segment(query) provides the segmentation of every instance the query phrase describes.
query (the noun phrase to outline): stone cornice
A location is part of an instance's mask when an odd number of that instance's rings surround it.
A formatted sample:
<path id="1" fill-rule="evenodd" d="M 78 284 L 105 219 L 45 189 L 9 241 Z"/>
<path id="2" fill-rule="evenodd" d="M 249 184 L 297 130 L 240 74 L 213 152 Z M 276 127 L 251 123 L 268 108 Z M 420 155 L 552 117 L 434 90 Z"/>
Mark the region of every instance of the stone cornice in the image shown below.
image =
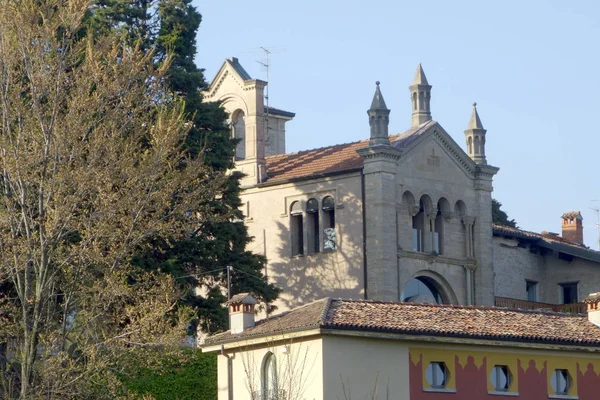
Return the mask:
<path id="1" fill-rule="evenodd" d="M 475 260 L 471 259 L 460 259 L 449 257 L 442 255 L 437 255 L 433 253 L 429 253 L 417 252 L 407 250 L 399 249 L 398 252 L 398 258 L 409 258 L 421 260 L 426 261 L 430 263 L 440 263 L 461 266 L 467 268 L 476 268 Z"/>
<path id="2" fill-rule="evenodd" d="M 478 164 L 475 171 L 475 175 L 477 179 L 482 179 L 480 178 L 487 179 L 485 178 L 490 179 L 500 170 L 498 169 L 500 168 L 489 165 L 482 164 Z"/>
<path id="3" fill-rule="evenodd" d="M 396 160 L 400 159 L 402 152 L 399 150 L 389 145 L 373 145 L 362 148 L 356 150 L 361 157 L 366 160 L 380 158 L 384 158 Z"/>

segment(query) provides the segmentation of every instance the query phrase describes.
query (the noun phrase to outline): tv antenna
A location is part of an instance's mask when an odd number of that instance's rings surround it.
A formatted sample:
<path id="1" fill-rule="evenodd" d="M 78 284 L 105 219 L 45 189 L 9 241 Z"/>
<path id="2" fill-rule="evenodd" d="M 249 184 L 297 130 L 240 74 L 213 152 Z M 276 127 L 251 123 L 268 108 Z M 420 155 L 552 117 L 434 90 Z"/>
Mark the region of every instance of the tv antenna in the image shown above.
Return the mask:
<path id="1" fill-rule="evenodd" d="M 596 207 L 591 207 L 590 209 L 594 211 L 595 211 L 597 218 L 597 222 L 594 224 L 597 230 L 598 234 L 598 248 L 600 251 L 600 209 L 597 205 Z M 597 202 L 600 200 L 594 199 L 593 198 L 592 202 Z"/>

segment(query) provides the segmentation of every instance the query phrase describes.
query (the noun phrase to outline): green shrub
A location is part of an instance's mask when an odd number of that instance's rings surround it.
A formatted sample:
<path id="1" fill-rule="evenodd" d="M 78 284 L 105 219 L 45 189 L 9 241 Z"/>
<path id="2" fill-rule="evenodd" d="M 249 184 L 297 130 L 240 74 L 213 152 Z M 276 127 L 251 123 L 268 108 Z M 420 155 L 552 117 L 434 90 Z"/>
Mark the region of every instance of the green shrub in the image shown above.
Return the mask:
<path id="1" fill-rule="evenodd" d="M 153 368 L 140 368 L 136 371 L 131 371 L 123 380 L 130 392 L 137 394 L 140 398 L 144 395 L 148 395 L 157 400 L 217 400 L 217 359 L 216 354 L 207 354 L 195 349 L 183 349 L 180 357 L 172 357 L 162 360 L 158 366 Z"/>

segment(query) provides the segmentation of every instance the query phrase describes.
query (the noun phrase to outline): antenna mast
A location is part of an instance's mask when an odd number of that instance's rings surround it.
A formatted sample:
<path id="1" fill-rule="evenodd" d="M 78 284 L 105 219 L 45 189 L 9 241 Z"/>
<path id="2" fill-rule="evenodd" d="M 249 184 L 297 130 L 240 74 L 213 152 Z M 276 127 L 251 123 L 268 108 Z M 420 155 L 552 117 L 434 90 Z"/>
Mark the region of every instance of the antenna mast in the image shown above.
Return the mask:
<path id="1" fill-rule="evenodd" d="M 261 46 L 260 48 L 262 49 L 265 55 L 265 62 L 257 61 L 261 65 L 266 68 L 266 78 L 267 84 L 264 99 L 265 97 L 266 105 L 265 128 L 266 133 L 269 129 L 269 116 L 270 112 L 269 101 L 269 83 L 270 85 L 269 76 L 269 55 L 272 52 L 266 48 Z"/>
<path id="2" fill-rule="evenodd" d="M 600 209 L 598 206 L 590 208 L 594 211 L 595 211 L 597 217 L 597 221 L 595 224 L 598 234 L 598 248 L 600 251 Z M 598 200 L 591 200 L 594 202 L 598 202 Z"/>

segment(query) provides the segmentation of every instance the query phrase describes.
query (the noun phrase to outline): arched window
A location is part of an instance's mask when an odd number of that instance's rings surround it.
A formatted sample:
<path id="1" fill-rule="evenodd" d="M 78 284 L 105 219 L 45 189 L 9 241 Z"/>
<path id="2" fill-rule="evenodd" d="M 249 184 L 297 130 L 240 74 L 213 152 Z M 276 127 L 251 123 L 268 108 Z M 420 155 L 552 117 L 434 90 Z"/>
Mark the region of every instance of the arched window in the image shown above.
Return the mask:
<path id="1" fill-rule="evenodd" d="M 479 136 L 475 136 L 474 142 L 475 144 L 475 148 L 474 148 L 476 156 L 481 154 L 480 144 L 480 140 Z"/>
<path id="2" fill-rule="evenodd" d="M 307 215 L 307 241 L 308 246 L 307 253 L 318 253 L 320 250 L 320 243 L 319 236 L 320 238 L 319 219 L 319 205 L 317 199 L 309 199 L 307 203 L 306 211 Z"/>
<path id="3" fill-rule="evenodd" d="M 273 400 L 278 399 L 279 391 L 276 360 L 273 353 L 269 352 L 265 357 L 263 364 L 262 377 L 262 400 Z"/>
<path id="4" fill-rule="evenodd" d="M 232 123 L 233 137 L 240 140 L 236 146 L 235 159 L 238 160 L 242 160 L 246 158 L 245 149 L 245 143 L 246 139 L 245 130 L 245 115 L 242 110 L 238 110 L 233 113 Z"/>
<path id="5" fill-rule="evenodd" d="M 323 218 L 324 246 L 324 250 L 335 250 L 336 248 L 335 218 L 335 202 L 333 197 L 327 195 L 322 201 Z"/>
<path id="6" fill-rule="evenodd" d="M 301 204 L 298 200 L 291 205 L 290 210 L 290 225 L 292 245 L 291 248 L 291 255 L 293 256 L 304 255 L 303 226 L 303 216 Z"/>
<path id="7" fill-rule="evenodd" d="M 467 146 L 468 154 L 471 155 L 473 154 L 472 143 L 472 137 L 468 137 L 467 142 Z"/>
<path id="8" fill-rule="evenodd" d="M 432 242 L 433 242 L 429 235 L 432 231 L 432 227 L 430 225 L 430 220 L 428 217 L 432 211 L 432 202 L 428 195 L 423 195 L 419 202 L 419 211 L 416 215 L 412 217 L 413 239 L 413 251 L 423 252 L 431 250 Z M 425 232 L 429 232 L 426 237 Z"/>
<path id="9" fill-rule="evenodd" d="M 432 278 L 425 276 L 419 276 L 410 280 L 404 287 L 401 293 L 401 301 L 408 302 L 434 304 L 442 304 L 449 303 L 447 297 L 438 283 Z"/>

